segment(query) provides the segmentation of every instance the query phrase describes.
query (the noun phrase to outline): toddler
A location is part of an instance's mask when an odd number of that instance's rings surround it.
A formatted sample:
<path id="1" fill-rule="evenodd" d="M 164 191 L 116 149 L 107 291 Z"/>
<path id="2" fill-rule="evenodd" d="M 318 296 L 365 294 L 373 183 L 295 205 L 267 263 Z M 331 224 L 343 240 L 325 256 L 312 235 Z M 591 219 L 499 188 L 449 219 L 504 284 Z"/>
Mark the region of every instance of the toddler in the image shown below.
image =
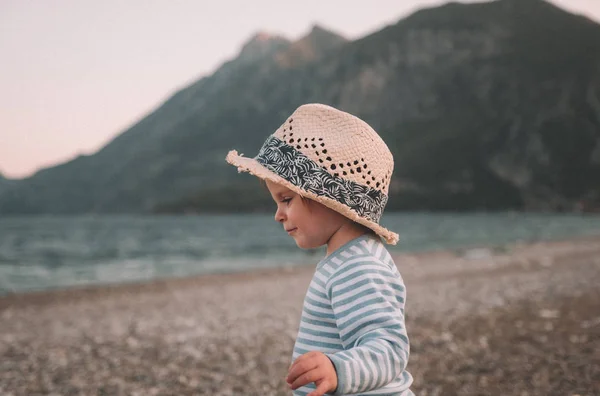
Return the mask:
<path id="1" fill-rule="evenodd" d="M 295 395 L 312 396 L 331 395 L 411 395 L 412 376 L 406 370 L 409 354 L 409 344 L 404 317 L 406 290 L 399 271 L 382 241 L 392 244 L 397 242 L 399 236 L 378 224 L 386 204 L 393 168 L 393 156 L 379 135 L 367 123 L 352 115 L 323 104 L 306 104 L 298 108 L 265 142 L 256 158 L 245 158 L 233 150 L 226 156 L 229 163 L 264 180 L 277 207 L 275 219 L 303 250 L 327 246 L 326 256 L 319 262 L 306 294 L 298 333 L 293 351 L 292 362 L 286 380 Z"/>

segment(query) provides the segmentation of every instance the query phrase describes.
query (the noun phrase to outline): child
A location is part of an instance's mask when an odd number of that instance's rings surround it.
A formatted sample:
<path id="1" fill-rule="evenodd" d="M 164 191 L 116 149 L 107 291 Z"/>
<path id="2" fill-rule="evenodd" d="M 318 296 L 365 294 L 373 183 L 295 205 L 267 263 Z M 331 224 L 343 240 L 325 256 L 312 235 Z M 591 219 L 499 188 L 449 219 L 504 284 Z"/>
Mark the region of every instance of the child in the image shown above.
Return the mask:
<path id="1" fill-rule="evenodd" d="M 227 162 L 264 180 L 277 206 L 275 217 L 300 248 L 307 249 L 327 245 L 327 254 L 318 264 L 305 298 L 299 331 L 294 348 L 291 366 L 286 380 L 295 395 L 317 396 L 331 394 L 413 395 L 410 389 L 412 377 L 406 370 L 409 353 L 409 342 L 404 322 L 405 289 L 402 278 L 380 238 L 394 245 L 399 236 L 378 224 L 386 203 L 393 167 L 393 157 L 385 143 L 368 124 L 354 116 L 325 105 L 308 104 L 299 107 L 274 134 L 268 138 L 255 158 L 245 158 L 233 151 L 227 155 Z"/>

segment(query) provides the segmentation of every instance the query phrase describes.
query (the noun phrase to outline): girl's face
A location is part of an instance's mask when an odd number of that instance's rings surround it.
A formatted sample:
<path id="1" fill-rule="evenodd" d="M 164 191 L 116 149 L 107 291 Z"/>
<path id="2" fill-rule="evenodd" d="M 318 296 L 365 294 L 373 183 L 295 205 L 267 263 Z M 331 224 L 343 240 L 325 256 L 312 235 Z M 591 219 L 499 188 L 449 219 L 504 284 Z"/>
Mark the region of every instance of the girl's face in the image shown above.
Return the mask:
<path id="1" fill-rule="evenodd" d="M 328 243 L 331 238 L 347 221 L 344 216 L 334 211 L 319 203 L 306 198 L 304 199 L 299 195 L 285 187 L 269 181 L 266 181 L 267 188 L 277 205 L 277 210 L 275 214 L 275 220 L 283 225 L 283 227 L 288 234 L 293 237 L 299 248 L 306 249 L 317 248 Z"/>

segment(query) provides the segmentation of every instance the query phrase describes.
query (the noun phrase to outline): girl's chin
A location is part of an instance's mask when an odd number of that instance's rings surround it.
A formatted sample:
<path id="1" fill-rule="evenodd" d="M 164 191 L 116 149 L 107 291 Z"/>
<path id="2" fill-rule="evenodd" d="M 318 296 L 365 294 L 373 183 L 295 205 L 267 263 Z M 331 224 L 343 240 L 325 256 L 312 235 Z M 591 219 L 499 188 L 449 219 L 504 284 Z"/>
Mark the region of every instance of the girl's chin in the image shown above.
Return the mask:
<path id="1" fill-rule="evenodd" d="M 302 249 L 314 249 L 318 248 L 323 245 L 322 244 L 314 243 L 314 240 L 312 243 L 308 241 L 303 240 L 302 238 L 294 237 L 294 239 L 298 247 Z"/>
<path id="2" fill-rule="evenodd" d="M 298 237 L 299 236 L 292 236 L 297 246 L 302 249 L 307 249 L 307 245 L 309 245 L 303 239 Z"/>

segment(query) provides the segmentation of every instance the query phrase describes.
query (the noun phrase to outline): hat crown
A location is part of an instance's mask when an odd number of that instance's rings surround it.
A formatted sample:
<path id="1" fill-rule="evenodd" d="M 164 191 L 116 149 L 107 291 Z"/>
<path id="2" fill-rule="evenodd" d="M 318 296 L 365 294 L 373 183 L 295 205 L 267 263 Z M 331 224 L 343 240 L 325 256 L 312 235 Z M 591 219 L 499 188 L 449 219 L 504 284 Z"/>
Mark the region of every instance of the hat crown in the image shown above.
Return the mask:
<path id="1" fill-rule="evenodd" d="M 352 181 L 356 183 L 382 192 L 387 195 L 394 165 L 392 155 L 388 147 L 378 134 L 365 122 L 357 117 L 329 106 L 321 104 L 307 104 L 299 107 L 277 130 L 273 135 L 288 145 L 294 148 L 316 163 L 333 176 Z"/>

